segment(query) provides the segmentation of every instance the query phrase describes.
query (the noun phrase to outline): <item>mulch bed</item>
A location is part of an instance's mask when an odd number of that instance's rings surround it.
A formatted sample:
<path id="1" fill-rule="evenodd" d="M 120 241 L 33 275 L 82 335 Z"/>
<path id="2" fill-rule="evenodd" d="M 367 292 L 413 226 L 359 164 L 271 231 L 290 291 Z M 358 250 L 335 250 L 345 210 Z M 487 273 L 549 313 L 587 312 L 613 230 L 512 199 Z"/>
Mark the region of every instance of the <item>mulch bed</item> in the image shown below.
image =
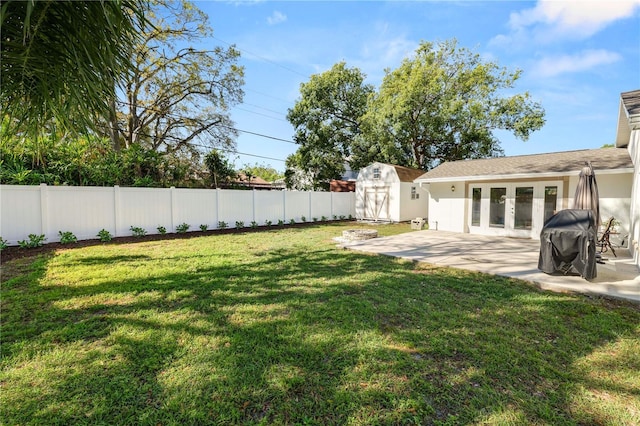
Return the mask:
<path id="1" fill-rule="evenodd" d="M 241 229 L 231 228 L 202 231 L 197 231 L 182 233 L 172 233 L 147 235 L 140 237 L 131 236 L 115 237 L 109 242 L 102 242 L 98 239 L 84 240 L 73 243 L 64 244 L 57 242 L 45 244 L 39 247 L 33 248 L 22 248 L 18 246 L 12 246 L 6 248 L 0 252 L 0 263 L 27 257 L 32 257 L 53 252 L 59 249 L 71 249 L 91 246 L 102 245 L 123 244 L 150 241 L 185 239 L 213 235 L 231 234 L 253 232 L 261 232 L 289 228 L 296 228 L 313 226 L 321 224 L 319 222 L 305 222 L 303 223 L 289 224 L 281 226 L 277 225 L 269 226 L 259 226 L 255 228 L 247 227 Z M 322 224 L 345 222 L 340 220 L 329 222 L 322 222 Z"/>

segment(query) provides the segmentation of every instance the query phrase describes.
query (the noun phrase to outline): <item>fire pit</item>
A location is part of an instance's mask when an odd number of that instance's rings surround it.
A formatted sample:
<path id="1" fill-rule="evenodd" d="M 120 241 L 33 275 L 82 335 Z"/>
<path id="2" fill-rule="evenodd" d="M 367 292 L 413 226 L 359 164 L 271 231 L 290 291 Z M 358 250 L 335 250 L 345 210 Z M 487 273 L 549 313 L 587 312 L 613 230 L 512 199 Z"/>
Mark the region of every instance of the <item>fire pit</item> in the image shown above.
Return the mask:
<path id="1" fill-rule="evenodd" d="M 378 231 L 370 229 L 353 229 L 351 230 L 347 230 L 343 231 L 342 235 L 343 239 L 350 241 L 357 241 L 370 239 L 378 237 Z"/>

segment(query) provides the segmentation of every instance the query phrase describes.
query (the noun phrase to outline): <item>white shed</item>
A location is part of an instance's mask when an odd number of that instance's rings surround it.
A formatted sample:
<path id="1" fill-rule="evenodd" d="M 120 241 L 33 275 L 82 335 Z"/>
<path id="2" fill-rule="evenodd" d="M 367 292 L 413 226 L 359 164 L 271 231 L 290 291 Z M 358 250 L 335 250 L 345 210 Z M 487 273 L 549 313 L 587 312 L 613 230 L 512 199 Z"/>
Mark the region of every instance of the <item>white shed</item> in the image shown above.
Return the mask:
<path id="1" fill-rule="evenodd" d="M 397 222 L 407 221 L 420 217 L 426 219 L 428 214 L 428 194 L 417 184 L 413 183 L 414 179 L 424 174 L 425 171 L 376 162 L 360 170 L 356 183 L 356 219 Z"/>

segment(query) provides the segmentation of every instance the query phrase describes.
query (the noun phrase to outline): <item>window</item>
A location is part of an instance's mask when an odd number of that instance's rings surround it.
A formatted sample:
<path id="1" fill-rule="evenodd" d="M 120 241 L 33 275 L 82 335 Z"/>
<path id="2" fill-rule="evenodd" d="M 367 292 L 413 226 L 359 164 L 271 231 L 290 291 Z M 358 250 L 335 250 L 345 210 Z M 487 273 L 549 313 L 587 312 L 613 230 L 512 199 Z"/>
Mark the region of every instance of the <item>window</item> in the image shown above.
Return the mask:
<path id="1" fill-rule="evenodd" d="M 489 208 L 490 206 L 489 217 L 489 227 L 497 227 L 504 228 L 505 224 L 505 211 L 506 191 L 506 187 L 500 187 L 496 188 L 490 188 L 490 201 Z"/>
<path id="2" fill-rule="evenodd" d="M 380 168 L 374 168 L 373 171 L 373 179 L 380 179 L 381 175 L 380 170 Z"/>
<path id="3" fill-rule="evenodd" d="M 471 226 L 480 226 L 481 204 L 481 188 L 472 188 L 472 211 Z"/>
<path id="4" fill-rule="evenodd" d="M 414 200 L 419 199 L 419 192 L 418 194 L 415 186 L 412 186 L 411 189 L 411 199 Z"/>

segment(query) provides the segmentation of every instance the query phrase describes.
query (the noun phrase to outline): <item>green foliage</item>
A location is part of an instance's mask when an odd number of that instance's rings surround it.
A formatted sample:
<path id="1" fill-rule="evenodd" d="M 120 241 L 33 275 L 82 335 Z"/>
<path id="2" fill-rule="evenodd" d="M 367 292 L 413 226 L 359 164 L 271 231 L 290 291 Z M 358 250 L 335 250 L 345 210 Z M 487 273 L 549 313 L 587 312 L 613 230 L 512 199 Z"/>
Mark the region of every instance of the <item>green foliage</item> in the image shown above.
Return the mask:
<path id="1" fill-rule="evenodd" d="M 101 229 L 98 233 L 97 235 L 101 242 L 107 242 L 111 241 L 113 237 L 111 233 L 105 229 Z"/>
<path id="2" fill-rule="evenodd" d="M 13 134 L 25 132 L 35 136 L 54 121 L 66 129 L 79 132 L 99 128 L 100 121 L 95 118 L 108 116 L 114 92 L 114 83 L 131 70 L 130 46 L 135 45 L 141 38 L 141 28 L 145 21 L 143 15 L 145 2 L 141 0 L 132 0 L 84 2 L 47 0 L 35 1 L 8 0 L 2 2 L 0 18 L 2 29 L 0 72 L 2 83 L 0 91 L 0 109 L 9 119 Z"/>
<path id="3" fill-rule="evenodd" d="M 0 237 L 0 252 L 8 247 L 8 241 Z"/>
<path id="4" fill-rule="evenodd" d="M 54 133 L 45 138 L 32 139 L 19 137 L 8 134 L 8 129 L 4 125 L 0 131 L 0 180 L 6 184 L 36 185 L 42 183 L 57 185 L 114 186 L 112 185 L 161 187 L 178 186 L 194 186 L 198 183 L 191 179 L 189 172 L 191 168 L 189 160 L 176 154 L 160 154 L 151 150 L 146 150 L 138 145 L 117 152 L 113 150 L 108 140 L 90 136 L 63 140 L 61 134 Z"/>
<path id="5" fill-rule="evenodd" d="M 283 226 L 284 224 L 284 220 L 280 219 L 278 221 L 278 226 Z"/>
<path id="6" fill-rule="evenodd" d="M 313 222 L 317 222 L 318 220 L 318 218 L 317 217 L 313 217 L 312 220 Z"/>
<path id="7" fill-rule="evenodd" d="M 289 224 L 291 225 L 295 225 L 296 223 L 295 219 L 293 217 L 291 220 L 290 218 Z"/>
<path id="8" fill-rule="evenodd" d="M 503 155 L 498 140 L 493 134 L 494 129 L 503 129 L 513 132 L 516 137 L 526 140 L 532 132 L 544 126 L 544 111 L 540 105 L 532 101 L 528 93 L 504 96 L 505 89 L 512 89 L 522 73 L 518 70 L 512 72 L 493 62 L 483 60 L 480 55 L 458 46 L 456 39 L 435 44 L 423 41 L 412 57 L 404 60 L 399 68 L 388 71 L 378 92 L 370 101 L 367 113 L 363 118 L 363 127 L 367 137 L 359 139 L 355 142 L 351 164 L 353 169 L 357 169 L 375 160 L 428 170 L 444 161 L 479 158 Z"/>
<path id="9" fill-rule="evenodd" d="M 327 217 L 323 215 L 321 218 L 321 221 L 325 222 L 326 220 L 327 222 Z"/>
<path id="10" fill-rule="evenodd" d="M 60 241 L 61 244 L 77 243 L 77 238 L 73 233 L 69 231 L 64 231 L 66 232 L 59 231 Z"/>
<path id="11" fill-rule="evenodd" d="M 305 216 L 301 216 L 301 222 L 306 222 L 306 217 Z"/>
<path id="12" fill-rule="evenodd" d="M 256 163 L 252 165 L 246 164 L 240 169 L 248 176 L 255 177 L 259 177 L 263 179 L 268 182 L 273 182 L 284 177 L 284 174 L 278 171 L 272 167 L 264 164 Z"/>
<path id="13" fill-rule="evenodd" d="M 221 229 L 225 229 L 229 226 L 228 225 L 227 223 L 223 221 L 219 221 L 218 224 L 218 228 Z"/>
<path id="14" fill-rule="evenodd" d="M 331 179 L 339 179 L 344 171 L 345 159 L 351 155 L 351 142 L 362 134 L 361 117 L 366 113 L 367 99 L 374 91 L 373 86 L 363 83 L 366 77 L 358 68 L 347 68 L 346 63 L 342 62 L 333 66 L 329 71 L 311 76 L 310 80 L 300 85 L 300 98 L 288 113 L 287 118 L 295 130 L 294 141 L 300 145 L 296 153 L 287 158 L 285 180 L 288 188 L 299 189 L 327 189 Z"/>
<path id="15" fill-rule="evenodd" d="M 251 221 L 250 226 L 250 227 L 254 229 L 258 227 L 258 223 L 255 221 Z"/>
<path id="16" fill-rule="evenodd" d="M 44 234 L 29 234 L 28 236 L 28 240 L 22 240 L 18 241 L 18 245 L 22 248 L 36 248 L 42 246 L 46 238 Z"/>
<path id="17" fill-rule="evenodd" d="M 272 221 L 270 220 L 265 220 L 265 225 L 268 227 L 272 225 Z"/>
<path id="18" fill-rule="evenodd" d="M 166 234 L 167 232 L 166 227 L 162 226 L 158 226 L 157 229 L 158 233 L 162 235 Z"/>
<path id="19" fill-rule="evenodd" d="M 218 188 L 222 185 L 228 184 L 230 180 L 236 177 L 237 173 L 233 170 L 233 165 L 224 157 L 222 153 L 217 150 L 213 150 L 204 156 L 204 162 L 209 172 L 210 181 L 213 188 Z"/>
<path id="20" fill-rule="evenodd" d="M 206 224 L 201 224 L 199 227 L 202 232 L 204 232 L 208 230 L 208 225 Z"/>
<path id="21" fill-rule="evenodd" d="M 147 233 L 145 229 L 144 228 L 131 226 L 130 229 L 131 232 L 134 237 L 142 237 L 146 235 Z"/>
<path id="22" fill-rule="evenodd" d="M 213 31 L 208 21 L 208 16 L 193 3 L 187 1 L 165 2 L 149 2 L 149 8 L 146 12 L 150 22 L 142 29 L 142 42 L 131 45 L 131 55 L 135 70 L 126 76 L 122 84 L 125 102 L 116 102 L 117 112 L 110 122 L 112 132 L 118 133 L 113 142 L 125 148 L 138 144 L 158 152 L 182 152 L 186 154 L 196 154 L 200 145 L 232 148 L 237 134 L 233 127 L 229 112 L 230 108 L 241 102 L 243 97 L 244 68 L 237 64 L 240 53 L 234 46 L 224 47 L 210 45 Z"/>
<path id="23" fill-rule="evenodd" d="M 176 226 L 176 232 L 179 233 L 186 233 L 190 227 L 190 225 L 186 223 L 183 223 Z"/>
<path id="24" fill-rule="evenodd" d="M 236 221 L 235 224 L 236 229 L 240 229 L 244 228 L 244 222 L 242 221 Z"/>

